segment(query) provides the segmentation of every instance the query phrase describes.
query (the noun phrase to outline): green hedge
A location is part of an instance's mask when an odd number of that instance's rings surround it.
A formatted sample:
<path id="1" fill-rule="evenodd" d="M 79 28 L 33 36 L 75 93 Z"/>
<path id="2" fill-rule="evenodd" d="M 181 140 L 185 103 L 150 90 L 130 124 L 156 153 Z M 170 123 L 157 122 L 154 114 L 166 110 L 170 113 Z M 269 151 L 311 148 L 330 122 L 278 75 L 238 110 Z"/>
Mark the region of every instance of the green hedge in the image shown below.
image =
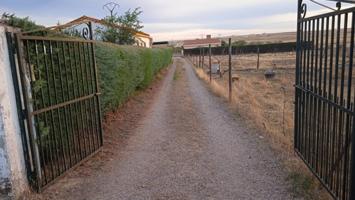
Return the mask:
<path id="1" fill-rule="evenodd" d="M 147 87 L 151 82 L 158 71 L 163 68 L 168 66 L 171 62 L 172 56 L 172 49 L 166 48 L 152 49 L 128 46 L 119 46 L 114 44 L 102 43 L 97 43 L 95 47 L 96 59 L 97 62 L 99 75 L 101 92 L 102 92 L 101 101 L 103 113 L 114 110 L 126 100 L 135 90 Z"/>

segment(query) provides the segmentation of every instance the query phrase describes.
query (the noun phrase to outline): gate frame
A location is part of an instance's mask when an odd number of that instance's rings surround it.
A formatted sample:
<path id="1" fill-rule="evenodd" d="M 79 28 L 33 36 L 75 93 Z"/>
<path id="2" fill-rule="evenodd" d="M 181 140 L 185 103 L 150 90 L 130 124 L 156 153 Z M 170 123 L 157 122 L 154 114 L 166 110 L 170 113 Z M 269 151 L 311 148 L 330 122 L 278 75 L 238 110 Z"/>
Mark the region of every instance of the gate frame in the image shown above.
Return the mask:
<path id="1" fill-rule="evenodd" d="M 31 188 L 38 192 L 40 192 L 74 169 L 78 166 L 92 157 L 102 150 L 103 144 L 103 138 L 102 121 L 100 99 L 100 90 L 95 51 L 92 28 L 91 22 L 88 22 L 82 31 L 82 36 L 84 39 L 73 38 L 75 39 L 35 36 L 27 36 L 27 34 L 35 33 L 43 31 L 49 31 L 46 29 L 36 30 L 31 32 L 13 33 L 7 32 L 6 34 L 9 46 L 9 50 L 12 74 L 15 89 L 18 112 L 20 122 L 22 142 L 24 149 L 24 154 L 28 181 L 29 181 Z M 81 160 L 69 167 L 57 176 L 42 186 L 42 179 L 40 157 L 38 150 L 38 146 L 36 142 L 36 131 L 34 125 L 34 113 L 32 109 L 31 97 L 32 93 L 26 80 L 27 75 L 24 66 L 24 56 L 22 39 L 33 39 L 58 41 L 81 42 L 90 43 L 90 49 L 88 49 L 92 56 L 91 61 L 93 65 L 93 74 L 92 78 L 95 79 L 95 91 L 89 95 L 90 99 L 94 99 L 97 103 L 95 110 L 97 110 L 97 117 L 98 137 L 99 146 L 96 150 L 89 154 Z M 45 107 L 43 110 L 48 109 L 50 110 L 54 109 L 62 104 L 70 104 L 86 100 L 85 96 L 63 102 L 63 103 Z"/>
<path id="2" fill-rule="evenodd" d="M 299 100 L 300 96 L 301 88 L 298 88 L 300 81 L 300 54 L 302 49 L 301 44 L 301 23 L 307 12 L 307 4 L 302 0 L 298 0 L 297 7 L 297 32 L 296 39 L 297 37 L 296 58 L 296 69 L 295 86 L 294 84 L 295 90 L 295 101 L 294 124 L 294 148 L 296 153 L 301 159 L 309 169 L 312 173 L 321 183 L 328 192 L 332 195 L 334 199 L 338 199 L 333 193 L 326 185 L 322 179 L 319 176 L 312 168 L 303 157 L 303 156 L 297 149 L 298 142 L 297 138 L 298 130 L 298 113 L 300 101 Z M 351 144 L 350 171 L 349 196 L 349 200 L 355 200 L 355 111 L 352 112 L 353 117 L 352 121 L 353 125 L 350 135 L 351 135 Z M 330 0 L 338 3 L 336 5 L 340 11 L 341 6 L 341 2 L 349 3 L 353 3 L 355 6 L 355 2 L 346 0 Z M 315 17 L 323 15 L 316 15 Z M 336 10 L 333 11 L 336 12 Z M 352 13 L 355 14 L 355 12 Z"/>

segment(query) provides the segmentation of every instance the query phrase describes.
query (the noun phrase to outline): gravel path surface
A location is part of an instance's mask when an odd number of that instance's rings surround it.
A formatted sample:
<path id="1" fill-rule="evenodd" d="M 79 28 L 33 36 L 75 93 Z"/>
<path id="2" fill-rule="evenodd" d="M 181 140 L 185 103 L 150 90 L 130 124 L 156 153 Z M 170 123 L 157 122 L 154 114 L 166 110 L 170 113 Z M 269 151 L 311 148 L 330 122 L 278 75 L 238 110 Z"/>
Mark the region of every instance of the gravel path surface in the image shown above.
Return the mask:
<path id="1" fill-rule="evenodd" d="M 196 76 L 190 64 L 182 58 L 174 58 L 174 63 L 170 70 L 156 99 L 145 117 L 127 140 L 125 147 L 119 149 L 120 152 L 98 170 L 86 178 L 75 179 L 71 178 L 64 188 L 56 191 L 55 199 L 149 199 L 214 199 L 218 200 L 229 199 L 291 199 L 289 185 L 285 180 L 286 174 L 276 156 L 267 143 L 256 134 L 252 133 L 243 126 L 243 122 L 228 111 L 228 106 L 219 98 L 213 95 L 202 82 Z"/>

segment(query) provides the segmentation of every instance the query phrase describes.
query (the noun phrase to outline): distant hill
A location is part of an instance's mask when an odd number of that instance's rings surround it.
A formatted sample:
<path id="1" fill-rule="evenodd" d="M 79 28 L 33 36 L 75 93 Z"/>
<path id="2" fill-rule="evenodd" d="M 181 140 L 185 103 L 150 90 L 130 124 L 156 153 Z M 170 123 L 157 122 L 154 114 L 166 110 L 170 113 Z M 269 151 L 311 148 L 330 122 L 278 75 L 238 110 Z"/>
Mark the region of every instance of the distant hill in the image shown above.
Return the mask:
<path id="1" fill-rule="evenodd" d="M 243 40 L 247 42 L 249 44 L 261 44 L 272 43 L 295 42 L 296 40 L 296 32 L 282 32 L 280 33 L 273 33 L 253 34 L 236 36 L 230 36 L 232 39 L 232 41 L 236 41 Z M 221 37 L 221 39 L 227 42 L 229 37 Z"/>

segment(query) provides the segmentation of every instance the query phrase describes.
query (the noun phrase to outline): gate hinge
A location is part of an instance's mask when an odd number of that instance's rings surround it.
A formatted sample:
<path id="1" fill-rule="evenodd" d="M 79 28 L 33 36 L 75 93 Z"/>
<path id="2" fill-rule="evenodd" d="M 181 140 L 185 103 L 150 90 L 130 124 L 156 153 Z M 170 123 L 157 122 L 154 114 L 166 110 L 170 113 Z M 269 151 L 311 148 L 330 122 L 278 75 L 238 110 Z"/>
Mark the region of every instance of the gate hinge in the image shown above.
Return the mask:
<path id="1" fill-rule="evenodd" d="M 17 49 L 15 44 L 13 42 L 12 47 L 13 54 L 17 54 Z"/>
<path id="2" fill-rule="evenodd" d="M 24 109 L 21 111 L 22 117 L 23 119 L 27 119 L 27 111 L 28 110 Z"/>

